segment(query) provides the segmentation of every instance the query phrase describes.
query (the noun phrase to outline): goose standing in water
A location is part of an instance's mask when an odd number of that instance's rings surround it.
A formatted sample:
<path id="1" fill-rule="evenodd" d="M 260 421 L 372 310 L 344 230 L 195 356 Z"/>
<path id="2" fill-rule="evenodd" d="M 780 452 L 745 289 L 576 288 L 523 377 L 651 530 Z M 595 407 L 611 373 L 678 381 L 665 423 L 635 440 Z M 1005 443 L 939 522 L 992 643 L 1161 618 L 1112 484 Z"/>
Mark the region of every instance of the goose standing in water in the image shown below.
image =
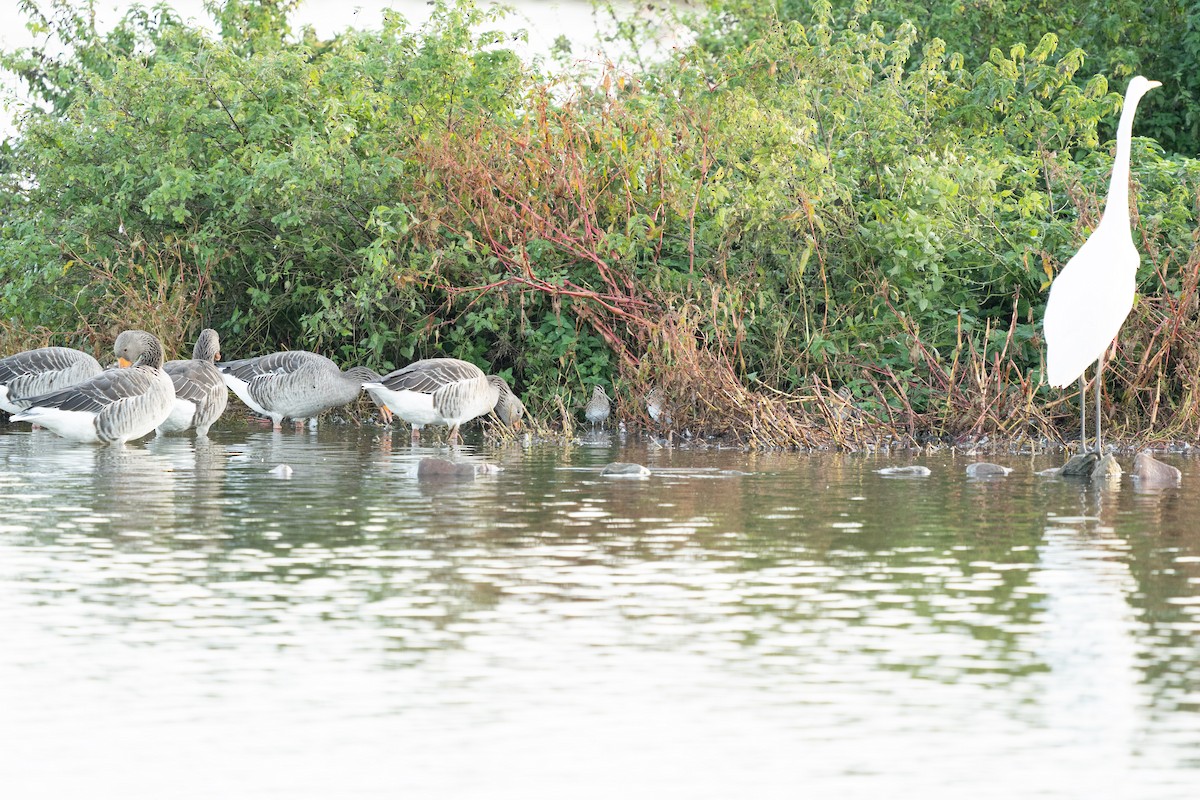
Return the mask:
<path id="1" fill-rule="evenodd" d="M 364 388 L 380 403 L 412 426 L 412 438 L 416 442 L 424 425 L 448 425 L 450 429 L 448 441 L 452 444 L 456 442 L 460 425 L 495 408 L 501 397 L 501 389 L 478 367 L 468 362 L 452 358 L 432 358 L 414 362 L 371 383 L 364 384 Z"/>
<path id="2" fill-rule="evenodd" d="M 198 437 L 206 436 L 210 427 L 223 413 L 228 403 L 228 388 L 214 362 L 220 359 L 219 335 L 212 329 L 203 329 L 194 346 L 192 359 L 168 361 L 164 366 L 164 370 L 170 377 L 174 386 L 176 397 L 173 409 L 170 415 L 157 429 L 159 433 L 178 432 L 194 427 Z"/>
<path id="3" fill-rule="evenodd" d="M 49 393 L 89 379 L 101 373 L 102 367 L 95 358 L 85 352 L 65 347 L 45 347 L 19 353 L 0 359 L 0 409 L 15 415 L 25 407 L 23 398 Z"/>
<path id="4" fill-rule="evenodd" d="M 92 378 L 60 390 L 23 399 L 28 406 L 13 417 L 14 421 L 28 421 L 42 426 L 67 439 L 80 442 L 122 443 L 145 436 L 167 419 L 174 405 L 175 393 L 171 379 L 163 370 L 163 349 L 160 341 L 149 332 L 138 330 L 126 330 L 119 335 L 113 347 L 122 369 L 104 371 Z"/>
<path id="5" fill-rule="evenodd" d="M 284 351 L 258 357 L 223 363 L 219 368 L 226 385 L 252 410 L 272 419 L 274 430 L 280 430 L 283 418 L 295 419 L 298 424 L 306 417 L 315 428 L 316 416 L 325 411 L 354 401 L 366 382 L 379 381 L 379 373 L 364 367 L 356 367 L 343 371 L 330 359 L 310 351 Z"/>

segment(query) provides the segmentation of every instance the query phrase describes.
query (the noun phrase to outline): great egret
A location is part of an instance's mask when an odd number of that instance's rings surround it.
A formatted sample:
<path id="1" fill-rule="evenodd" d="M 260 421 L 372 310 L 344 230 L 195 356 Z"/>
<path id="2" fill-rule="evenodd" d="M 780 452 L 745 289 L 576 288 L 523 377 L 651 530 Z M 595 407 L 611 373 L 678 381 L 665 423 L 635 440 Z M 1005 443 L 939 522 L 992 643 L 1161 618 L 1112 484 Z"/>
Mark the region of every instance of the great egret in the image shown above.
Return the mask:
<path id="1" fill-rule="evenodd" d="M 1129 210 L 1130 155 L 1133 121 L 1138 103 L 1143 95 L 1162 84 L 1136 75 L 1127 87 L 1117 133 L 1117 148 L 1106 202 L 1099 224 L 1054 280 L 1049 295 L 1043 325 L 1047 346 L 1047 378 L 1051 386 L 1063 388 L 1078 378 L 1080 382 L 1081 427 L 1081 448 L 1086 447 L 1086 387 L 1082 373 L 1096 361 L 1096 450 L 1101 451 L 1100 403 L 1104 357 L 1132 307 L 1139 256 L 1132 238 Z"/>

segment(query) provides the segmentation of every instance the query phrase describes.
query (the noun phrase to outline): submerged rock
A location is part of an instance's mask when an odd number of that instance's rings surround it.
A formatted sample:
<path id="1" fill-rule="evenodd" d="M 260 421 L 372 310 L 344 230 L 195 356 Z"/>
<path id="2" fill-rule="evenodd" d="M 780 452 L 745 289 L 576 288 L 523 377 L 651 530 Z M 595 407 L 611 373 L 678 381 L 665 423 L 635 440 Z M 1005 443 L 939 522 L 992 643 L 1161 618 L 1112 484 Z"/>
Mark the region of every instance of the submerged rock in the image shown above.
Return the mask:
<path id="1" fill-rule="evenodd" d="M 932 471 L 927 467 L 918 465 L 913 466 L 895 467 L 889 467 L 876 470 L 878 474 L 889 476 L 918 477 L 923 477 L 931 475 Z"/>
<path id="2" fill-rule="evenodd" d="M 982 477 L 1005 476 L 1012 472 L 1012 468 L 1002 466 L 997 464 L 986 462 L 977 462 L 971 464 L 966 467 L 966 474 L 970 477 Z"/>
<path id="3" fill-rule="evenodd" d="M 601 471 L 601 476 L 608 477 L 647 477 L 651 475 L 651 471 L 646 467 L 640 464 L 624 462 L 612 462 L 604 467 Z"/>
<path id="4" fill-rule="evenodd" d="M 1132 476 L 1142 486 L 1148 488 L 1155 488 L 1173 486 L 1178 486 L 1181 482 L 1182 475 L 1180 470 L 1175 467 L 1154 459 L 1148 451 L 1141 451 L 1135 458 Z"/>
<path id="5" fill-rule="evenodd" d="M 425 481 L 450 480 L 474 480 L 478 474 L 493 474 L 499 472 L 499 468 L 490 464 L 478 464 L 466 462 L 455 462 L 448 459 L 431 457 L 422 459 L 418 462 L 416 475 L 418 480 Z"/>

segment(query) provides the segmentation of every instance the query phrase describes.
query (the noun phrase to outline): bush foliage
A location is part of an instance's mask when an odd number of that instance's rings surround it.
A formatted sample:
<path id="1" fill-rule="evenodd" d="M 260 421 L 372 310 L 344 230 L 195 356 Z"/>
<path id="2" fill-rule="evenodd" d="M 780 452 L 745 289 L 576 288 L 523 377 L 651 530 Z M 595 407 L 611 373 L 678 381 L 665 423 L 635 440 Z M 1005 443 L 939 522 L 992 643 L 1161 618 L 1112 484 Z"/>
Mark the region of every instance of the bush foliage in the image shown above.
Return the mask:
<path id="1" fill-rule="evenodd" d="M 62 0 L 34 19 L 74 47 L 65 55 L 8 52 L 3 59 L 48 105 L 25 115 L 8 147 L 0 203 L 0 312 L 10 330 L 46 329 L 101 339 L 133 321 L 180 343 L 205 323 L 219 328 L 231 356 L 299 346 L 382 369 L 434 354 L 467 358 L 511 377 L 534 412 L 547 415 L 581 404 L 594 384 L 617 384 L 626 416 L 639 413 L 631 399 L 654 382 L 666 387 L 688 421 L 760 444 L 819 444 L 813 424 L 852 447 L 872 421 L 900 430 L 1021 435 L 1069 428 L 1074 409 L 1041 382 L 1040 317 L 1049 283 L 1098 220 L 1111 166 L 1111 134 L 1125 82 L 1109 57 L 1096 63 L 1054 34 L 1001 46 L 999 30 L 941 11 L 907 22 L 905 3 L 785 5 L 780 14 L 722 1 L 689 21 L 696 43 L 628 69 L 546 71 L 517 58 L 490 10 L 441 1 L 423 27 L 386 13 L 379 29 L 324 40 L 286 27 L 291 1 L 243 0 L 211 5 L 220 36 L 185 25 L 162 10 L 136 10 L 115 31 L 102 35 Z M 1109 373 L 1109 415 L 1127 428 L 1174 433 L 1196 425 L 1196 195 L 1200 164 L 1141 137 L 1133 149 L 1141 298 L 1121 340 L 1122 355 Z M 1170 129 L 1161 114 L 1136 132 Z M 938 26 L 971 45 L 948 47 Z"/>

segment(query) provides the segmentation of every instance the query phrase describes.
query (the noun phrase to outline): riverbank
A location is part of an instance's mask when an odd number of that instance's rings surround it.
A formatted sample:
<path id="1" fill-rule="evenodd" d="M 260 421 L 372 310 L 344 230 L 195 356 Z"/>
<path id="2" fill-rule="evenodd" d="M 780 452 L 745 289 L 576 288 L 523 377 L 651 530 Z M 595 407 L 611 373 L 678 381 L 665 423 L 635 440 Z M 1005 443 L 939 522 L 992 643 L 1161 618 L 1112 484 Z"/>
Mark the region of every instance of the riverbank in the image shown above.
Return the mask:
<path id="1" fill-rule="evenodd" d="M 1045 386 L 1041 326 L 1049 284 L 1097 224 L 1113 162 L 1107 133 L 1119 113 L 1122 87 L 1086 72 L 1082 54 L 1049 37 L 972 64 L 909 25 L 847 20 L 820 5 L 802 20 L 703 13 L 689 21 L 696 42 L 634 66 L 574 62 L 575 72 L 541 70 L 519 59 L 494 15 L 464 3 L 438 3 L 420 26 L 389 18 L 379 29 L 316 40 L 299 38 L 263 7 L 251 26 L 232 18 L 220 35 L 182 23 L 166 33 L 133 20 L 117 39 L 67 26 L 81 57 L 60 70 L 22 61 L 27 75 L 58 75 L 54 109 L 23 119 L 0 194 L 0 343 L 9 353 L 53 341 L 103 354 L 125 326 L 151 330 L 176 356 L 204 326 L 219 330 L 228 359 L 299 348 L 382 372 L 427 357 L 461 357 L 506 378 L 535 417 L 560 431 L 598 386 L 609 392 L 626 424 L 649 424 L 643 398 L 658 390 L 675 409 L 674 425 L 754 449 L 865 449 L 888 435 L 918 445 L 947 436 L 1062 443 L 1074 435 L 1076 393 Z M 1200 254 L 1195 210 L 1200 163 L 1134 136 L 1131 165 L 1138 299 L 1104 375 L 1104 422 L 1114 441 L 1189 440 L 1200 434 Z M 654 28 L 634 25 L 622 34 L 645 44 Z M 1141 119 L 1155 119 L 1152 96 Z"/>

